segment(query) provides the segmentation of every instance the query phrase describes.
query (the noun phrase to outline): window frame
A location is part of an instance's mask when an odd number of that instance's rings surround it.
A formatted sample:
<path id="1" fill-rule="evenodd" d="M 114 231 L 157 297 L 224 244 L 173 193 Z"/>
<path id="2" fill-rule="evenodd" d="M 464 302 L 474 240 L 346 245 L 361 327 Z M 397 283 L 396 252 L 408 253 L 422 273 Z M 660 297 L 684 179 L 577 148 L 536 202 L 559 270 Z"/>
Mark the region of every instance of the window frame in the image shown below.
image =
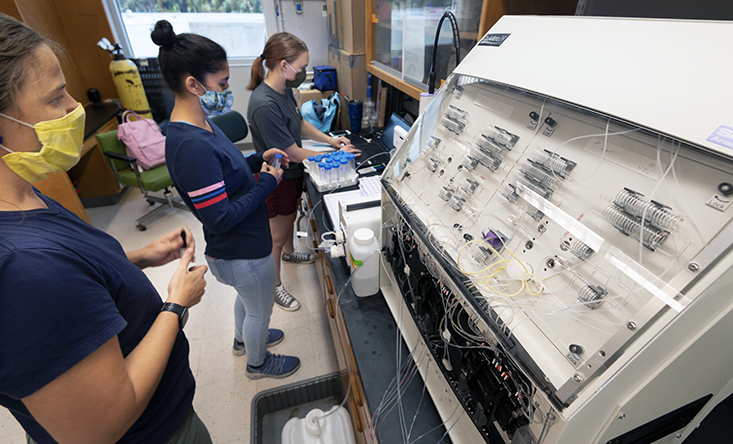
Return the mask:
<path id="1" fill-rule="evenodd" d="M 122 47 L 122 53 L 128 58 L 135 58 L 131 45 L 126 32 L 117 0 L 104 0 L 102 1 L 113 36 L 115 42 L 119 43 Z M 262 4 L 263 12 L 265 20 L 265 30 L 268 37 L 277 32 L 279 28 L 277 11 L 274 2 L 264 0 L 260 0 Z M 256 57 L 228 57 L 229 67 L 251 67 Z"/>

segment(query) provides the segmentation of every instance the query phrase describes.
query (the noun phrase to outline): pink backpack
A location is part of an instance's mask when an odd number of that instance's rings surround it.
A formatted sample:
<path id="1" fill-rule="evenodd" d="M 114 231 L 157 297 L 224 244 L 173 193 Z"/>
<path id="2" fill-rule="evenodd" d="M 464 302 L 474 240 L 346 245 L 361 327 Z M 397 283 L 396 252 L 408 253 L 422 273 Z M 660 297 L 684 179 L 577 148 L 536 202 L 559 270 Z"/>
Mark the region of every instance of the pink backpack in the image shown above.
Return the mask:
<path id="1" fill-rule="evenodd" d="M 118 139 L 124 142 L 128 156 L 137 158 L 137 164 L 144 170 L 148 170 L 159 166 L 165 164 L 165 137 L 156 122 L 150 119 L 144 118 L 133 111 L 127 111 L 123 112 L 122 122 L 119 126 L 118 131 Z M 131 115 L 137 117 L 137 120 L 130 120 Z"/>

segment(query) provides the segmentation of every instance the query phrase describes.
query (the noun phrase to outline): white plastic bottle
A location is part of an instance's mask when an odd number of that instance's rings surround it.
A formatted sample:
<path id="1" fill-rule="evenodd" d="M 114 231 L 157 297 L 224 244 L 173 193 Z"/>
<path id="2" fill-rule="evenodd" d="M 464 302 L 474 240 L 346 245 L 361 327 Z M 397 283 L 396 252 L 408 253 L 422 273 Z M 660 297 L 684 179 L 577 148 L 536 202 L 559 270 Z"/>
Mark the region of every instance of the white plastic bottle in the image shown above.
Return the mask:
<path id="1" fill-rule="evenodd" d="M 352 276 L 351 285 L 356 296 L 361 297 L 371 296 L 379 292 L 379 246 L 372 230 L 365 228 L 360 228 L 353 233 L 349 240 L 349 255 L 348 259 L 352 269 Z"/>
<path id="2" fill-rule="evenodd" d="M 283 428 L 280 441 L 284 444 L 328 444 L 332 443 L 347 444 L 355 444 L 355 439 L 349 414 L 343 407 L 335 406 L 329 411 L 330 415 L 324 417 L 324 412 L 318 409 L 313 409 L 302 419 L 296 417 L 289 420 Z"/>

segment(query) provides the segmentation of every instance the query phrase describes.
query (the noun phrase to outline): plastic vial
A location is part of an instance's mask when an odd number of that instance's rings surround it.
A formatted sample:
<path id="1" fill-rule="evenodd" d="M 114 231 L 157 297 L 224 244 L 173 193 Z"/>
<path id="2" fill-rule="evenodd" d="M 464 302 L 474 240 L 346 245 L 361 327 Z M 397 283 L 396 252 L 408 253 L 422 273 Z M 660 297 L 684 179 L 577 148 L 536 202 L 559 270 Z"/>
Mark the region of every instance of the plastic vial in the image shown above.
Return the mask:
<path id="1" fill-rule="evenodd" d="M 315 159 L 317 163 L 319 163 L 323 161 L 323 157 L 325 156 L 321 155 L 317 155 Z"/>
<path id="2" fill-rule="evenodd" d="M 340 182 L 340 177 L 339 170 L 340 164 L 336 163 L 332 163 L 331 178 L 331 183 L 337 186 Z"/>
<path id="3" fill-rule="evenodd" d="M 323 162 L 319 162 L 321 163 L 318 163 L 318 170 L 319 176 L 318 176 L 321 181 L 327 181 L 325 171 L 325 165 L 327 165 Z"/>
<path id="4" fill-rule="evenodd" d="M 278 153 L 279 154 L 275 154 L 271 161 L 271 166 L 276 169 L 280 169 L 282 158 L 283 157 L 282 155 Z"/>
<path id="5" fill-rule="evenodd" d="M 348 153 L 347 156 L 349 168 L 350 173 L 355 171 L 355 155 L 352 153 Z"/>
<path id="6" fill-rule="evenodd" d="M 325 164 L 324 175 L 322 178 L 325 184 L 331 184 L 332 172 L 332 168 L 330 164 Z"/>
<path id="7" fill-rule="evenodd" d="M 308 159 L 307 166 L 309 169 L 313 169 L 317 165 L 315 156 L 309 156 Z"/>
<path id="8" fill-rule="evenodd" d="M 342 182 L 347 180 L 349 176 L 349 169 L 348 160 L 344 158 L 341 158 L 339 162 L 340 164 L 340 177 Z"/>

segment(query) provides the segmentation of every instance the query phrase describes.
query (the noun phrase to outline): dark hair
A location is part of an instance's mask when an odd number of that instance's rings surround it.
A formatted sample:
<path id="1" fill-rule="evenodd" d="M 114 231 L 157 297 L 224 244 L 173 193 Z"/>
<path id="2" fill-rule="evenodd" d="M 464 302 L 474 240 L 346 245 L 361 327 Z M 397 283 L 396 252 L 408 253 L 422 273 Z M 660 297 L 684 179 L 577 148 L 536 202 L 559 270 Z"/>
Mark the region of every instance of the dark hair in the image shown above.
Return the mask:
<path id="1" fill-rule="evenodd" d="M 25 24 L 7 15 L 0 13 L 0 113 L 10 109 L 16 104 L 16 97 L 26 76 L 26 70 L 29 65 L 28 60 L 33 57 L 37 49 L 44 45 L 57 52 L 59 48 L 57 44 L 42 36 Z"/>
<path id="2" fill-rule="evenodd" d="M 247 89 L 254 90 L 263 80 L 265 76 L 263 61 L 266 67 L 270 70 L 274 69 L 279 62 L 284 60 L 290 63 L 294 62 L 302 53 L 308 51 L 306 44 L 296 36 L 286 32 L 280 32 L 271 36 L 268 40 L 261 56 L 254 60 L 251 72 L 251 79 Z"/>
<path id="3" fill-rule="evenodd" d="M 154 43 L 160 47 L 158 59 L 162 75 L 169 87 L 174 93 L 178 94 L 184 91 L 183 78 L 188 75 L 192 76 L 202 83 L 206 74 L 217 72 L 224 69 L 227 59 L 226 52 L 219 44 L 208 38 L 197 34 L 187 33 L 176 35 L 173 31 L 172 25 L 167 20 L 160 20 L 156 24 L 151 36 Z"/>

